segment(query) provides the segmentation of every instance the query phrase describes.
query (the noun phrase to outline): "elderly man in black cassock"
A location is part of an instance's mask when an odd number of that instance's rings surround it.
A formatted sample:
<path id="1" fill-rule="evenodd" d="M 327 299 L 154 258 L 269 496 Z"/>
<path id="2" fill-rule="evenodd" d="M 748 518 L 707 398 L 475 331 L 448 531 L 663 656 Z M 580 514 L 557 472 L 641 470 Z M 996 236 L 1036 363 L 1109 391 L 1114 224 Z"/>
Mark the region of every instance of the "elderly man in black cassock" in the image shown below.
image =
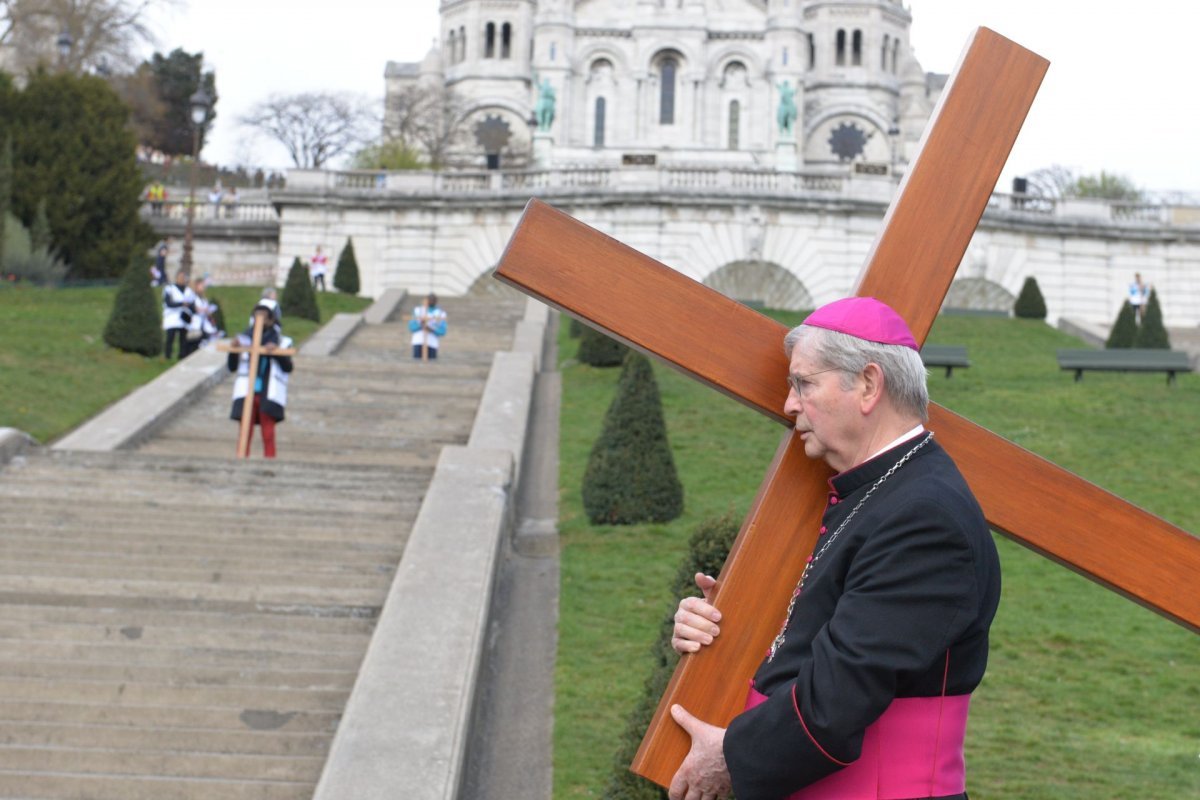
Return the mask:
<path id="1" fill-rule="evenodd" d="M 785 406 L 810 458 L 821 458 L 834 469 L 818 539 L 777 635 L 752 681 L 744 711 L 724 730 L 700 721 L 676 704 L 672 716 L 692 736 L 692 748 L 670 786 L 671 800 L 709 800 L 734 792 L 739 800 L 868 800 L 965 799 L 964 739 L 970 696 L 986 671 L 988 632 L 999 601 L 1000 575 L 997 553 L 980 507 L 952 460 L 924 426 L 927 419 L 926 375 L 914 337 L 896 311 L 872 298 L 848 298 L 820 308 L 786 336 L 790 390 Z M 695 579 L 705 598 L 684 598 L 675 616 L 673 647 L 680 653 L 694 653 L 719 635 L 720 612 L 706 601 L 715 580 L 699 573 Z"/>

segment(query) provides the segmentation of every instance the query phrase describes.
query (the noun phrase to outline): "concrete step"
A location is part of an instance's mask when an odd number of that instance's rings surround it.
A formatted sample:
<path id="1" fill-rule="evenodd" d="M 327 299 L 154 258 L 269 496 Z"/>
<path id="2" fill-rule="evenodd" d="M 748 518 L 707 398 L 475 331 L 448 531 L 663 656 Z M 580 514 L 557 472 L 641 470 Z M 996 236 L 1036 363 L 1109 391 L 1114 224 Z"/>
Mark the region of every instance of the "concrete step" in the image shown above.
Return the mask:
<path id="1" fill-rule="evenodd" d="M 115 774 L 98 774 L 84 775 L 21 770 L 0 770 L 0 799 L 5 800 L 166 800 L 305 800 L 311 799 L 314 781 L 250 781 L 243 779 L 196 779 Z"/>
<path id="2" fill-rule="evenodd" d="M 184 778 L 215 778 L 223 780 L 279 781 L 309 781 L 315 784 L 323 764 L 323 758 L 311 756 L 282 756 L 192 752 L 143 752 L 110 748 L 25 747 L 14 745 L 0 745 L 0 772 L 21 770 L 46 774 L 63 773 L 112 775 L 115 763 L 119 765 L 120 774 L 148 776 L 169 775 Z"/>
<path id="3" fill-rule="evenodd" d="M 263 739 L 280 738 L 314 735 L 329 738 L 335 731 L 342 710 L 308 711 L 271 711 L 259 708 L 215 707 L 162 707 L 125 704 L 75 703 L 55 700 L 39 702 L 0 699 L 0 737 L 10 730 L 9 726 L 22 724 L 41 725 L 63 730 L 76 726 L 101 726 L 111 729 L 130 729 L 169 734 L 201 730 L 230 735 L 252 732 Z M 9 741 L 23 741 L 14 736 L 8 736 Z"/>
<path id="4" fill-rule="evenodd" d="M 325 733 L 285 733 L 278 731 L 263 733 L 247 730 L 193 728 L 163 729 L 148 731 L 130 726 L 111 725 L 61 724 L 50 722 L 27 722 L 5 721 L 0 736 L 0 745 L 16 743 L 31 747 L 95 748 L 105 746 L 115 750 L 195 752 L 200 753 L 237 753 L 249 755 L 296 756 L 324 758 L 328 751 L 329 739 Z"/>

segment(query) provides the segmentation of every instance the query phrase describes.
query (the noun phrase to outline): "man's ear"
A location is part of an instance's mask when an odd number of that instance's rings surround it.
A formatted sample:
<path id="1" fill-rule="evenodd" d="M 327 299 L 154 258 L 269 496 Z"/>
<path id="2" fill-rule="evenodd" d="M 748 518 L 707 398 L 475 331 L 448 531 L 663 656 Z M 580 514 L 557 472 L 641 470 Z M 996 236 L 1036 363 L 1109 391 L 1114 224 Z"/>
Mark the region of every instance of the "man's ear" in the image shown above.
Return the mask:
<path id="1" fill-rule="evenodd" d="M 885 378 L 881 368 L 875 362 L 869 362 L 860 374 L 859 380 L 860 384 L 860 410 L 865 415 L 871 413 L 883 399 Z"/>

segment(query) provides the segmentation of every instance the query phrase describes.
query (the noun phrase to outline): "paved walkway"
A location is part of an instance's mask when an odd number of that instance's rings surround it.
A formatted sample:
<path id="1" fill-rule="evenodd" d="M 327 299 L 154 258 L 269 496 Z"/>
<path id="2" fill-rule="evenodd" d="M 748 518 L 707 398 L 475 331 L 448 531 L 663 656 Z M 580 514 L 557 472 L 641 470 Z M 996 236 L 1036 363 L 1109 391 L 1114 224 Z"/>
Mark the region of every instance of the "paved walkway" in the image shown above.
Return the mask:
<path id="1" fill-rule="evenodd" d="M 445 301 L 453 326 L 438 364 L 413 364 L 401 322 L 364 327 L 336 357 L 297 359 L 286 422 L 279 429 L 279 459 L 232 460 L 237 425 L 228 419 L 230 383 L 224 381 L 135 452 L 91 453 L 38 451 L 16 458 L 0 474 L 0 798 L 87 798 L 91 800 L 309 799 L 441 446 L 466 441 L 494 351 L 507 348 L 524 303 L 452 298 Z"/>

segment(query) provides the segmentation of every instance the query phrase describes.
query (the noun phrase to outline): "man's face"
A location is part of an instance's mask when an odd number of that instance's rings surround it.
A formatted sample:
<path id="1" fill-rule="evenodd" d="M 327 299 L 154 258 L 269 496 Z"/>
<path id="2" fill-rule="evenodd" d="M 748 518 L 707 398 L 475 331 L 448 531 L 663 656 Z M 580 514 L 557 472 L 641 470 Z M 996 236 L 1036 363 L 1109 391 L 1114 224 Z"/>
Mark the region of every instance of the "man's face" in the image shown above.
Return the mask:
<path id="1" fill-rule="evenodd" d="M 832 370 L 813 357 L 799 344 L 793 348 L 789 372 L 790 389 L 784 408 L 785 414 L 793 417 L 795 430 L 801 436 L 807 457 L 822 459 L 840 473 L 856 464 L 858 433 L 861 427 L 861 417 L 856 399 L 859 381 L 857 377 L 849 390 L 843 388 L 844 372 Z"/>

